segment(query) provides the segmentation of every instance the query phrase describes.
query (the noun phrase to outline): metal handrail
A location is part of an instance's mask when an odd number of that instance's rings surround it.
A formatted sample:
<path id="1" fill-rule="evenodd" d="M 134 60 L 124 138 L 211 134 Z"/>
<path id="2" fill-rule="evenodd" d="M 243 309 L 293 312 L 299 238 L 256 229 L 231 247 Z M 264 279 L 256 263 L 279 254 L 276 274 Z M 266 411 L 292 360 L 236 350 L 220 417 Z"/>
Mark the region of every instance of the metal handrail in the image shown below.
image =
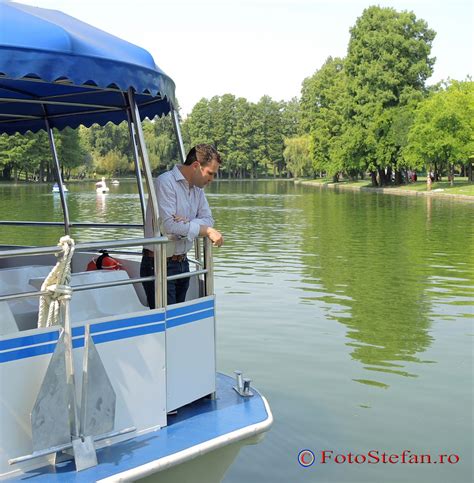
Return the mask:
<path id="1" fill-rule="evenodd" d="M 110 248 L 116 248 L 132 246 L 138 246 L 146 244 L 165 244 L 170 240 L 165 236 L 156 236 L 158 237 L 116 240 L 105 240 L 98 242 L 93 242 L 79 243 L 75 245 L 75 250 L 78 251 L 92 250 L 96 251 L 102 249 L 105 245 Z M 61 252 L 61 248 L 57 246 L 36 247 L 32 247 L 8 250 L 0 250 L 0 258 L 6 258 L 16 256 L 28 256 L 35 255 L 56 254 Z"/>
<path id="2" fill-rule="evenodd" d="M 71 287 L 72 293 L 95 289 L 126 285 L 151 281 L 155 280 L 155 276 L 149 276 L 147 277 L 142 277 L 115 281 L 81 285 L 79 286 Z M 15 300 L 19 299 L 43 296 L 51 293 L 47 291 L 35 291 L 33 292 L 25 292 L 14 294 L 0 295 L 0 302 L 3 301 Z M 188 272 L 167 277 L 167 280 L 174 280 L 184 278 L 188 278 L 208 273 L 208 270 L 197 270 L 192 272 Z"/>
<path id="3" fill-rule="evenodd" d="M 143 224 L 119 223 L 106 223 L 84 222 L 70 222 L 68 227 L 81 228 L 130 228 L 143 229 Z M 45 221 L 41 222 L 33 221 L 0 221 L 0 225 L 11 226 L 59 226 L 63 227 L 65 223 L 61 222 L 52 222 Z"/>
<path id="4" fill-rule="evenodd" d="M 72 293 L 89 290 L 140 283 L 151 281 L 155 281 L 156 276 L 149 276 L 123 280 L 80 285 L 81 286 L 71 287 Z M 57 246 L 51 246 L 47 247 L 38 247 L 9 250 L 0 251 L 0 258 L 19 256 L 40 255 L 58 253 L 62 250 Z M 107 246 L 113 247 L 132 246 L 147 244 L 164 244 L 168 242 L 168 237 L 160 237 L 122 240 L 114 240 L 107 242 Z M 209 279 L 212 274 L 212 263 L 203 269 L 165 277 L 167 281 L 182 279 L 202 275 L 206 275 L 206 284 L 209 288 L 213 289 L 212 285 L 209 287 Z M 48 295 L 49 291 L 36 291 L 32 292 L 25 292 L 14 294 L 0 295 L 0 301 L 6 301 Z M 88 250 L 103 247 L 104 242 L 93 242 L 89 243 L 75 244 L 76 251 Z M 189 260 L 199 266 L 203 266 L 202 263 L 196 260 Z M 140 253 L 133 252 L 129 254 L 138 255 Z M 208 290 L 207 293 L 213 293 Z"/>

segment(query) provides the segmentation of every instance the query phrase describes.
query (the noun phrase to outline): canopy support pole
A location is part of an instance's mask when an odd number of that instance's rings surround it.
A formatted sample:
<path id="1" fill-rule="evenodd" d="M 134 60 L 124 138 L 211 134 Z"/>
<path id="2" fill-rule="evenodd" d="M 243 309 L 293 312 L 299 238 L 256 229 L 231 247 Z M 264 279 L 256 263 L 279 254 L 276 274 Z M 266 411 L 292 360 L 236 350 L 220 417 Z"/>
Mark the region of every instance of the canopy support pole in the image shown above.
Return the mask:
<path id="1" fill-rule="evenodd" d="M 133 123 L 136 133 L 137 148 L 139 153 L 141 153 L 142 165 L 144 171 L 151 211 L 153 232 L 154 237 L 160 236 L 158 220 L 158 204 L 155 190 L 143 131 L 141 123 L 139 110 L 135 100 L 133 88 L 129 88 L 128 93 L 128 100 Z M 167 275 L 166 248 L 164 244 L 155 245 L 153 246 L 154 256 L 155 286 L 155 307 L 160 308 L 165 306 L 167 301 Z"/>
<path id="2" fill-rule="evenodd" d="M 54 135 L 47 116 L 46 116 L 45 120 L 46 128 L 48 135 L 50 146 L 51 152 L 53 157 L 55 170 L 56 178 L 58 184 L 62 208 L 63 212 L 64 224 L 64 230 L 66 235 L 70 235 L 70 222 L 67 204 L 65 195 L 63 182 L 62 178 L 60 165 L 55 144 Z M 43 108 L 46 115 L 46 109 L 44 105 Z"/>
<path id="3" fill-rule="evenodd" d="M 127 110 L 128 124 L 131 142 L 132 144 L 132 151 L 134 162 L 138 188 L 139 195 L 140 199 L 140 203 L 142 214 L 143 225 L 143 229 L 145 228 L 146 214 L 146 207 L 145 196 L 143 188 L 143 183 L 139 160 L 139 154 L 137 144 L 136 134 L 134 125 L 132 119 L 130 106 Z"/>
<path id="4" fill-rule="evenodd" d="M 173 108 L 172 107 L 171 113 L 172 121 L 178 144 L 178 146 L 179 156 L 182 164 L 184 164 L 186 157 L 184 145 L 180 128 L 178 112 Z"/>

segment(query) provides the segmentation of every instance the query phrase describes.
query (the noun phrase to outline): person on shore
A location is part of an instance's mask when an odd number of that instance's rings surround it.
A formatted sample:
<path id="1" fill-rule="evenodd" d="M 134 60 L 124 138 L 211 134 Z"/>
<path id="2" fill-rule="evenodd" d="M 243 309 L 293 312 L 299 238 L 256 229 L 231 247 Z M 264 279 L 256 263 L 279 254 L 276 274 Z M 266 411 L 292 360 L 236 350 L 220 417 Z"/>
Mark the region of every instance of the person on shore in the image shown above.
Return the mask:
<path id="1" fill-rule="evenodd" d="M 167 244 L 167 276 L 189 272 L 189 262 L 187 258 L 187 253 L 191 248 L 195 239 L 199 236 L 206 236 L 212 241 L 214 246 L 220 247 L 223 243 L 223 237 L 221 233 L 213 228 L 214 222 L 203 188 L 213 181 L 222 162 L 220 154 L 215 148 L 207 144 L 198 144 L 190 150 L 183 165 L 177 165 L 171 170 L 164 173 L 155 179 L 154 185 L 157 197 L 159 216 L 160 230 L 162 234 L 167 236 L 172 242 Z M 167 305 L 184 302 L 189 285 L 189 278 L 168 281 L 167 292 Z M 140 277 L 150 276 L 154 274 L 153 246 L 144 246 L 143 255 L 140 270 Z M 154 282 L 143 282 L 148 302 L 150 309 L 155 308 L 155 295 Z M 147 210 L 145 225 L 145 237 L 153 237 L 153 230 L 149 204 Z"/>

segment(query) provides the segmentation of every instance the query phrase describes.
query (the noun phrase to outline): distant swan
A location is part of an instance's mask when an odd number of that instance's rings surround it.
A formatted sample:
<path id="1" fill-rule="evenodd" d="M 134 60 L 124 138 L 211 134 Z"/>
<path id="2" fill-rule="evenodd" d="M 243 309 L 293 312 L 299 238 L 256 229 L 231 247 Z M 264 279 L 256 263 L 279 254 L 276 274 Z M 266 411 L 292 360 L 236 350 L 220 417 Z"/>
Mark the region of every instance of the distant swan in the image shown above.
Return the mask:
<path id="1" fill-rule="evenodd" d="M 99 194 L 103 194 L 109 192 L 109 186 L 108 188 L 105 181 L 105 177 L 102 177 L 102 180 L 98 182 L 95 184 L 96 188 L 96 193 Z"/>

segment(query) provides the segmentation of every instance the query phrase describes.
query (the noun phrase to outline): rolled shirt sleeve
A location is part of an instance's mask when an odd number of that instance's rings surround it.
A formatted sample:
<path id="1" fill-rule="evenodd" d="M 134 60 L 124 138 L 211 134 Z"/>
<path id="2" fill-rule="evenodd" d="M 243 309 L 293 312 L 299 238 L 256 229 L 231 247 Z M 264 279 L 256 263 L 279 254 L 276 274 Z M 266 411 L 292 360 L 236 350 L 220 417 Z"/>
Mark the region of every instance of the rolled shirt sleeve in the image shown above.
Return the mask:
<path id="1" fill-rule="evenodd" d="M 211 227 L 215 226 L 214 225 L 214 220 L 207 200 L 203 190 L 200 188 L 199 195 L 199 201 L 197 213 L 196 217 L 193 221 L 197 222 L 199 225 L 203 225 Z"/>

